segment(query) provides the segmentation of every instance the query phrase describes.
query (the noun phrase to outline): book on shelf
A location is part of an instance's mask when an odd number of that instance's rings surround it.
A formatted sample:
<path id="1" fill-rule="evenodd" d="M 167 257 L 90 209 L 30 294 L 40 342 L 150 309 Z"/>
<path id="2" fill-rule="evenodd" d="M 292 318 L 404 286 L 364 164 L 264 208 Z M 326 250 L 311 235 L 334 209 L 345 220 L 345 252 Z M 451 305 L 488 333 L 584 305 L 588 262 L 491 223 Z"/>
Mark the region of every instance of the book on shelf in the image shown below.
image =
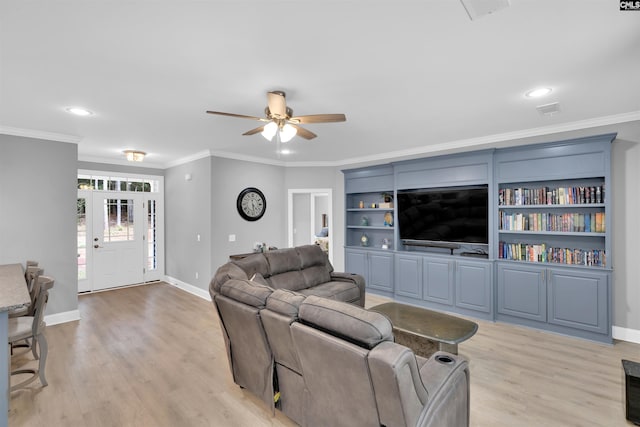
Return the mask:
<path id="1" fill-rule="evenodd" d="M 499 216 L 499 229 L 507 231 L 524 231 L 575 232 L 605 233 L 605 228 L 606 216 L 605 212 L 585 213 L 560 213 L 562 214 L 535 212 L 526 214 L 515 212 L 510 212 L 500 211 Z"/>
<path id="2" fill-rule="evenodd" d="M 498 248 L 498 255 L 499 259 L 522 261 L 542 263 L 549 263 L 586 266 L 606 267 L 606 254 L 604 250 L 600 249 L 585 249 L 567 248 L 549 247 L 545 244 L 508 243 L 500 241 Z"/>
<path id="3" fill-rule="evenodd" d="M 603 186 L 579 187 L 564 187 L 550 188 L 545 186 L 537 188 L 503 188 L 499 189 L 498 202 L 500 206 L 539 205 L 565 205 L 588 204 L 600 204 L 604 203 L 604 191 Z"/>

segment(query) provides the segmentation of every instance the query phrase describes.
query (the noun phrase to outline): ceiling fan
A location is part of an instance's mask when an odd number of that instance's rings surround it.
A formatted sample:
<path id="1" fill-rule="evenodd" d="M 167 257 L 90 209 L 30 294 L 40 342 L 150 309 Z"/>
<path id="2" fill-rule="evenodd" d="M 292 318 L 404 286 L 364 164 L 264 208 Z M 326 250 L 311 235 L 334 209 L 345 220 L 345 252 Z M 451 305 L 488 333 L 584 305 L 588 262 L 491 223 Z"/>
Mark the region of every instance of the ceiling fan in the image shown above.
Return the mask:
<path id="1" fill-rule="evenodd" d="M 214 111 L 205 111 L 211 114 L 242 118 L 266 122 L 266 124 L 248 131 L 242 135 L 253 135 L 260 132 L 264 137 L 270 141 L 277 135 L 279 142 L 287 142 L 293 138 L 296 134 L 308 140 L 315 138 L 318 135 L 298 125 L 302 124 L 336 122 L 345 122 L 347 117 L 343 114 L 321 114 L 297 116 L 293 116 L 293 110 L 286 105 L 285 94 L 283 91 L 271 91 L 267 93 L 267 100 L 268 104 L 265 110 L 265 118 L 238 114 Z"/>

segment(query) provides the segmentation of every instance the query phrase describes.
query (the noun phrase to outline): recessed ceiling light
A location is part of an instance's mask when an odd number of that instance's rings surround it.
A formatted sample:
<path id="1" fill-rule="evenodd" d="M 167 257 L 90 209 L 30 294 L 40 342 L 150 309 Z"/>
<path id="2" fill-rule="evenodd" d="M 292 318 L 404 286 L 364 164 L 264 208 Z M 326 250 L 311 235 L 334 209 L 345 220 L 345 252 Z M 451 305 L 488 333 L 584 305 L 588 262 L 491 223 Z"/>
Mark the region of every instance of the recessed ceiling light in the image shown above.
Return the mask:
<path id="1" fill-rule="evenodd" d="M 90 116 L 94 113 L 90 111 L 80 107 L 69 107 L 65 109 L 68 113 L 74 114 L 80 116 Z"/>
<path id="2" fill-rule="evenodd" d="M 536 88 L 525 93 L 526 98 L 527 97 L 534 98 L 538 98 L 544 96 L 545 96 L 552 92 L 552 88 Z"/>
<path id="3" fill-rule="evenodd" d="M 287 155 L 291 153 L 292 152 L 288 149 L 282 149 L 281 151 L 280 149 L 280 154 Z"/>

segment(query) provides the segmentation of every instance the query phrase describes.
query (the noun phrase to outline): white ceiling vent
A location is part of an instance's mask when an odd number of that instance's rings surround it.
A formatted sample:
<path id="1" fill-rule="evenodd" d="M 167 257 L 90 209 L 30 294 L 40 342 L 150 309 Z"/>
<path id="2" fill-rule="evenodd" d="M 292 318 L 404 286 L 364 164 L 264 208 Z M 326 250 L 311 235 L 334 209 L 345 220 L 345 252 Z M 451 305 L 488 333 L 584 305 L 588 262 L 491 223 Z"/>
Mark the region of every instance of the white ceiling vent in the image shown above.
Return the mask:
<path id="1" fill-rule="evenodd" d="M 472 21 L 473 20 L 485 16 L 507 7 L 510 6 L 510 0 L 461 0 L 462 3 Z"/>
<path id="2" fill-rule="evenodd" d="M 558 101 L 553 103 L 537 106 L 536 108 L 540 114 L 547 116 L 551 116 L 554 115 L 560 111 L 559 105 Z"/>

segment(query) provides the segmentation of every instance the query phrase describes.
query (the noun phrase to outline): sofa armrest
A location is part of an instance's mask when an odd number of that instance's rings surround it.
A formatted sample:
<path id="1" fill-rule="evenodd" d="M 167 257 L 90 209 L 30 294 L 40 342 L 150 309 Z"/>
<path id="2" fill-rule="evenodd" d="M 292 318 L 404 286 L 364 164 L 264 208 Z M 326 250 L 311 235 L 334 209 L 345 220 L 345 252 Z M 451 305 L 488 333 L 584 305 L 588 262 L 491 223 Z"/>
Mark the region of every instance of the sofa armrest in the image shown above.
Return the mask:
<path id="1" fill-rule="evenodd" d="M 470 392 L 469 371 L 468 362 L 463 357 L 444 352 L 437 352 L 420 368 L 420 376 L 429 396 L 428 402 L 415 425 L 422 427 L 449 426 L 469 427 L 470 402 L 469 398 Z"/>
<path id="2" fill-rule="evenodd" d="M 353 273 L 335 272 L 335 271 L 330 273 L 331 279 L 333 281 L 342 281 L 354 283 L 358 286 L 360 293 L 360 306 L 364 307 L 365 301 L 365 281 L 364 277 L 358 274 Z"/>
<path id="3" fill-rule="evenodd" d="M 414 426 L 424 411 L 428 402 L 428 391 L 423 385 L 415 355 L 409 348 L 390 342 L 383 342 L 370 351 L 368 361 L 381 423 L 388 426 Z"/>

